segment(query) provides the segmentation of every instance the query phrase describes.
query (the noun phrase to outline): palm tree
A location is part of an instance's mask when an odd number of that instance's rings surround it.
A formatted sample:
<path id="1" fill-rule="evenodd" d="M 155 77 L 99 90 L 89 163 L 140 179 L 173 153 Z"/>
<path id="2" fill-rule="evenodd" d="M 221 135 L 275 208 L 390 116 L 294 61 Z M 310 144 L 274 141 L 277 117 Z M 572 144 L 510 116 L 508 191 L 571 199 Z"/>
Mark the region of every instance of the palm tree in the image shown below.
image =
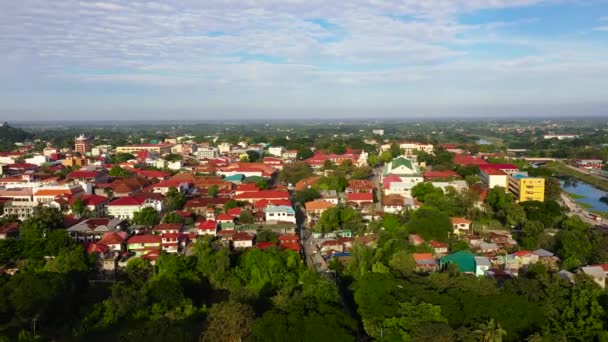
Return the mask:
<path id="1" fill-rule="evenodd" d="M 479 341 L 484 342 L 502 342 L 504 336 L 508 333 L 501 327 L 500 323 L 496 323 L 494 319 L 490 319 L 487 324 L 483 324 L 483 323 L 479 325 L 479 329 L 474 331 L 475 335 L 479 335 Z"/>

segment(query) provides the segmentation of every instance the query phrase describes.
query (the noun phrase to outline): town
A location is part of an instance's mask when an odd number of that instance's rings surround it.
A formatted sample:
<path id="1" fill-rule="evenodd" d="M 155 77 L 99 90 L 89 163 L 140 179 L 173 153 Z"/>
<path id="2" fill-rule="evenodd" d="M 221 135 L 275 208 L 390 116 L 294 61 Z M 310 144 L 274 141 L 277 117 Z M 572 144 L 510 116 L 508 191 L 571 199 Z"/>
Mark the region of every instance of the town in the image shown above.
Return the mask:
<path id="1" fill-rule="evenodd" d="M 337 339 L 364 334 L 375 340 L 394 329 L 373 311 L 378 303 L 402 297 L 387 287 L 404 288 L 413 275 L 434 282 L 434 273 L 481 286 L 481 281 L 508 288 L 513 282 L 547 279 L 564 282 L 561 286 L 585 286 L 597 299 L 604 298 L 608 264 L 605 212 L 591 208 L 567 189 L 562 176 L 593 178 L 599 186 L 608 181 L 600 154 L 586 158 L 541 155 L 528 149 L 507 149 L 476 140 L 465 142 L 436 133 L 418 134 L 418 140 L 404 140 L 382 128 L 360 129 L 355 135 L 318 133 L 317 142 L 307 145 L 309 138 L 297 133 L 298 126 L 279 136 L 282 130 L 265 127 L 266 137 L 258 138 L 254 129 L 226 139 L 221 133 L 200 137 L 189 134 L 168 136 L 162 139 L 143 137 L 115 147 L 99 136 L 80 134 L 73 136 L 70 146 L 60 146 L 5 123 L 0 129 L 25 138 L 12 140 L 12 147 L 0 153 L 0 199 L 3 213 L 0 223 L 2 273 L 5 281 L 34 272 L 81 272 L 92 286 L 110 286 L 138 279 L 151 282 L 166 272 L 190 273 L 198 267 L 215 288 L 243 286 L 266 270 L 243 270 L 251 265 L 230 266 L 236 258 L 283 274 L 307 269 L 338 292 L 334 305 L 359 314 L 363 322 L 363 332 L 350 323 L 337 323 Z M 479 314 L 502 326 L 513 339 L 541 324 L 536 317 L 525 324 L 510 322 L 504 315 L 488 312 Z M 554 144 L 578 142 L 581 138 L 571 134 L 539 134 L 534 139 Z M 374 295 L 351 287 L 365 279 L 386 292 Z M 91 325 L 79 335 L 84 337 L 102 327 L 91 313 L 86 320 Z M 263 259 L 283 254 L 290 257 L 282 270 L 279 262 Z M 512 290 L 515 304 L 534 294 Z M 224 275 L 234 267 L 248 273 L 233 279 Z M 432 336 L 455 334 L 447 327 Z M 586 320 L 603 319 L 590 311 Z M 25 327 L 34 318 L 23 313 Z M 171 301 L 163 311 L 182 305 Z M 584 333 L 593 335 L 596 328 L 587 326 Z M 588 144 L 583 150 L 605 149 Z M 188 260 L 198 260 L 200 266 L 188 265 Z M 542 330 L 548 337 L 558 332 Z"/>

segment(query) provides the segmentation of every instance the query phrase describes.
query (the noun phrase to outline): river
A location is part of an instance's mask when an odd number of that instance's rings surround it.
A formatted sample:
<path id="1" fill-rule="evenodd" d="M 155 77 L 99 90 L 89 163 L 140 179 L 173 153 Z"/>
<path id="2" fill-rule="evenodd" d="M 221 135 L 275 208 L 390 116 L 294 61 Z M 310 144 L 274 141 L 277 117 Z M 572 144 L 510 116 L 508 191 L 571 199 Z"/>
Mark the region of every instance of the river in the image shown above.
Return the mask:
<path id="1" fill-rule="evenodd" d="M 607 193 L 584 182 L 571 177 L 558 177 L 562 189 L 567 192 L 575 195 L 582 196 L 581 198 L 573 198 L 576 202 L 589 204 L 589 210 L 604 212 L 608 212 L 608 204 L 600 200 L 601 197 L 606 195 Z"/>

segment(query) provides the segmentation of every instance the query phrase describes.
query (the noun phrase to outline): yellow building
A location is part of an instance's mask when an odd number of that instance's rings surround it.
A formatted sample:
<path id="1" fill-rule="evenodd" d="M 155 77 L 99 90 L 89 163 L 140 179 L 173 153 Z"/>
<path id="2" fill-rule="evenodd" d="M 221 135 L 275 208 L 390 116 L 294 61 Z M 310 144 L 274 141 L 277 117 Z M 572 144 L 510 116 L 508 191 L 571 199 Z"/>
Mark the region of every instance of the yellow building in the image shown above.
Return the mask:
<path id="1" fill-rule="evenodd" d="M 509 190 L 515 195 L 518 202 L 531 201 L 544 201 L 545 183 L 545 179 L 540 177 L 531 177 L 526 174 L 528 173 L 518 173 L 509 177 Z"/>

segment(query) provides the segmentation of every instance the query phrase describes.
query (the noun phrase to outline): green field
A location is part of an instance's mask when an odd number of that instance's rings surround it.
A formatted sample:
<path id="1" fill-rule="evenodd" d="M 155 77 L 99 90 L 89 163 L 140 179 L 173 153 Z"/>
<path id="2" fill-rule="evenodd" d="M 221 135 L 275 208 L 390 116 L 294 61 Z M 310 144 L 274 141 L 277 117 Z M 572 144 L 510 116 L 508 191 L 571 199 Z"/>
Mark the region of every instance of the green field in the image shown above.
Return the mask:
<path id="1" fill-rule="evenodd" d="M 575 199 L 581 199 L 586 197 L 581 195 L 580 195 L 564 191 L 562 192 L 566 193 L 570 198 L 577 200 Z"/>

